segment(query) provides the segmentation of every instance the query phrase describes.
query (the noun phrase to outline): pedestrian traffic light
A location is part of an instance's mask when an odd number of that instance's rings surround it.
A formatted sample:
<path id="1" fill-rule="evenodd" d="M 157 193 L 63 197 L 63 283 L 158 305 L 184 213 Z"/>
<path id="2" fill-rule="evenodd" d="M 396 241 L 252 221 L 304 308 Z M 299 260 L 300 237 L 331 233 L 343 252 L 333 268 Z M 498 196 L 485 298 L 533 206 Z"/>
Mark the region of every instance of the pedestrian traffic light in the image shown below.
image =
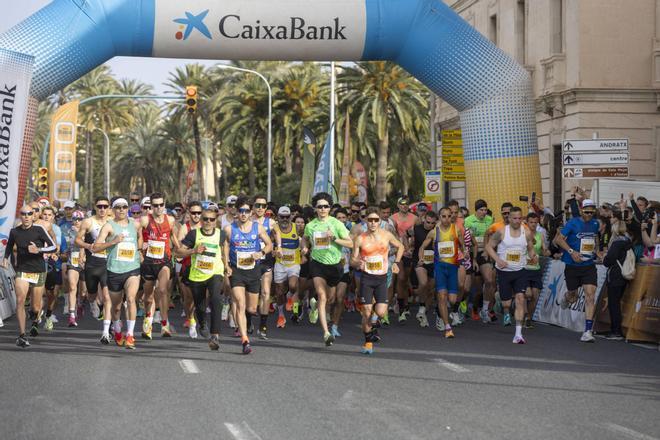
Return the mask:
<path id="1" fill-rule="evenodd" d="M 190 114 L 194 114 L 197 109 L 198 97 L 197 86 L 186 86 L 186 102 L 187 112 Z"/>
<path id="2" fill-rule="evenodd" d="M 48 176 L 48 168 L 44 167 L 40 167 L 38 170 L 37 181 L 37 189 L 39 193 L 44 195 L 48 194 L 49 187 Z"/>

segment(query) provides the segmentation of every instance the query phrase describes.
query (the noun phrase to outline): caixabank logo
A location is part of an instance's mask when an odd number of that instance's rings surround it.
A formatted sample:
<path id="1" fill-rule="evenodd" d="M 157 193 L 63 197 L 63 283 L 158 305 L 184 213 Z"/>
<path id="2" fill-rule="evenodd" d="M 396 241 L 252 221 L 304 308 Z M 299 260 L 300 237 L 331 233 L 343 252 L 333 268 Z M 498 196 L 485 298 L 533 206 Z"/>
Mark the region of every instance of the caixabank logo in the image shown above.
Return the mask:
<path id="1" fill-rule="evenodd" d="M 178 18 L 173 20 L 174 22 L 179 24 L 179 29 L 174 36 L 178 40 L 187 40 L 195 29 L 196 30 L 208 39 L 212 40 L 212 35 L 204 21 L 210 10 L 206 10 L 197 15 L 189 12 L 185 12 L 186 18 Z"/>

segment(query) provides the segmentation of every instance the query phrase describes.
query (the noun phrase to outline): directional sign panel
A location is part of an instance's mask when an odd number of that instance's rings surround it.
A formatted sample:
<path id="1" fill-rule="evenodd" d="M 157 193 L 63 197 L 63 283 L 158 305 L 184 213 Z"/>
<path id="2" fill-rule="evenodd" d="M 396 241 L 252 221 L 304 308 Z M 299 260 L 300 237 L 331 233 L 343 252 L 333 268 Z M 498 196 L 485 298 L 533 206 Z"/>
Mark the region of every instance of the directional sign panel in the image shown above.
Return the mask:
<path id="1" fill-rule="evenodd" d="M 443 146 L 454 147 L 462 147 L 463 143 L 462 139 L 443 139 L 442 144 Z"/>
<path id="2" fill-rule="evenodd" d="M 589 140 L 565 140 L 562 142 L 563 152 L 567 153 L 570 152 L 599 152 L 622 151 L 628 151 L 629 147 L 629 139 L 591 139 Z"/>
<path id="3" fill-rule="evenodd" d="M 616 165 L 620 164 L 625 165 L 629 163 L 629 154 L 626 152 L 618 152 L 616 153 L 563 153 L 562 162 L 564 166 L 583 165 Z"/>
<path id="4" fill-rule="evenodd" d="M 443 145 L 442 150 L 442 155 L 445 156 L 458 156 L 463 157 L 463 148 L 461 147 L 452 146 L 448 147 Z"/>
<path id="5" fill-rule="evenodd" d="M 629 177 L 629 167 L 587 167 L 583 168 L 573 167 L 565 167 L 563 170 L 563 174 L 564 178 L 625 178 Z"/>
<path id="6" fill-rule="evenodd" d="M 445 182 L 460 181 L 465 181 L 466 179 L 465 174 L 448 174 L 444 173 L 442 177 Z"/>
<path id="7" fill-rule="evenodd" d="M 443 167 L 448 166 L 460 165 L 464 165 L 464 160 L 463 156 L 445 156 L 443 155 L 442 159 L 442 163 Z"/>
<path id="8" fill-rule="evenodd" d="M 463 174 L 465 173 L 465 169 L 464 165 L 449 165 L 447 166 L 443 165 L 442 170 L 443 173 L 456 174 Z"/>

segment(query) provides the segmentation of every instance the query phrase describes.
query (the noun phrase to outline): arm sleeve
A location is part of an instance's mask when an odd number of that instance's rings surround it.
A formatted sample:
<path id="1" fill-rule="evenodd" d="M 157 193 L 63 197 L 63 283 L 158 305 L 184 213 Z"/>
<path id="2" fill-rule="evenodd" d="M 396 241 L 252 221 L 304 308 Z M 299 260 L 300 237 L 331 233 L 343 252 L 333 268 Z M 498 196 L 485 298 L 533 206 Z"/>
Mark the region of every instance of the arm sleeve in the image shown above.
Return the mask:
<path id="1" fill-rule="evenodd" d="M 189 231 L 181 242 L 182 245 L 184 245 L 190 249 L 194 248 L 195 243 L 196 239 L 196 229 L 191 229 L 191 231 Z"/>
<path id="2" fill-rule="evenodd" d="M 4 257 L 4 258 L 8 259 L 11 255 L 13 251 L 13 250 L 15 243 L 14 232 L 13 228 L 10 232 L 7 244 L 5 248 Z"/>
<path id="3" fill-rule="evenodd" d="M 44 245 L 45 246 L 38 250 L 42 253 L 50 253 L 56 251 L 57 248 L 56 244 L 46 230 L 42 226 L 34 225 L 40 228 L 39 231 L 39 238 L 43 240 Z"/>
<path id="4" fill-rule="evenodd" d="M 579 207 L 577 200 L 578 199 L 572 198 L 569 201 L 570 211 L 571 209 L 571 215 L 574 217 L 578 217 L 580 216 Z"/>
<path id="5" fill-rule="evenodd" d="M 632 208 L 634 213 L 634 217 L 640 224 L 643 216 L 643 214 L 637 205 L 634 201 L 635 200 L 630 200 L 630 204 Z"/>

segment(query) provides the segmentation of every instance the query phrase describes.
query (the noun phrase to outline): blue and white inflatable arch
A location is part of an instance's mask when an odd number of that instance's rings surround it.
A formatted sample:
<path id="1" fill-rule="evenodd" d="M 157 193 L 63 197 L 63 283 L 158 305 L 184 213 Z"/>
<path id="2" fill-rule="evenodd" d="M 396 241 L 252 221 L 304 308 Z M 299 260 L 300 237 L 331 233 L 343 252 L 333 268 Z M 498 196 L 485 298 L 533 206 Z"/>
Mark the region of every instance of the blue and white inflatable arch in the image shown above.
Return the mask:
<path id="1" fill-rule="evenodd" d="M 495 207 L 505 200 L 514 201 L 520 194 L 541 193 L 534 106 L 529 73 L 475 30 L 440 0 L 55 0 L 47 6 L 0 36 L 0 48 L 35 56 L 31 96 L 40 101 L 115 56 L 168 57 L 205 59 L 342 60 L 390 60 L 399 64 L 459 111 L 463 136 L 469 199 L 485 198 Z"/>

